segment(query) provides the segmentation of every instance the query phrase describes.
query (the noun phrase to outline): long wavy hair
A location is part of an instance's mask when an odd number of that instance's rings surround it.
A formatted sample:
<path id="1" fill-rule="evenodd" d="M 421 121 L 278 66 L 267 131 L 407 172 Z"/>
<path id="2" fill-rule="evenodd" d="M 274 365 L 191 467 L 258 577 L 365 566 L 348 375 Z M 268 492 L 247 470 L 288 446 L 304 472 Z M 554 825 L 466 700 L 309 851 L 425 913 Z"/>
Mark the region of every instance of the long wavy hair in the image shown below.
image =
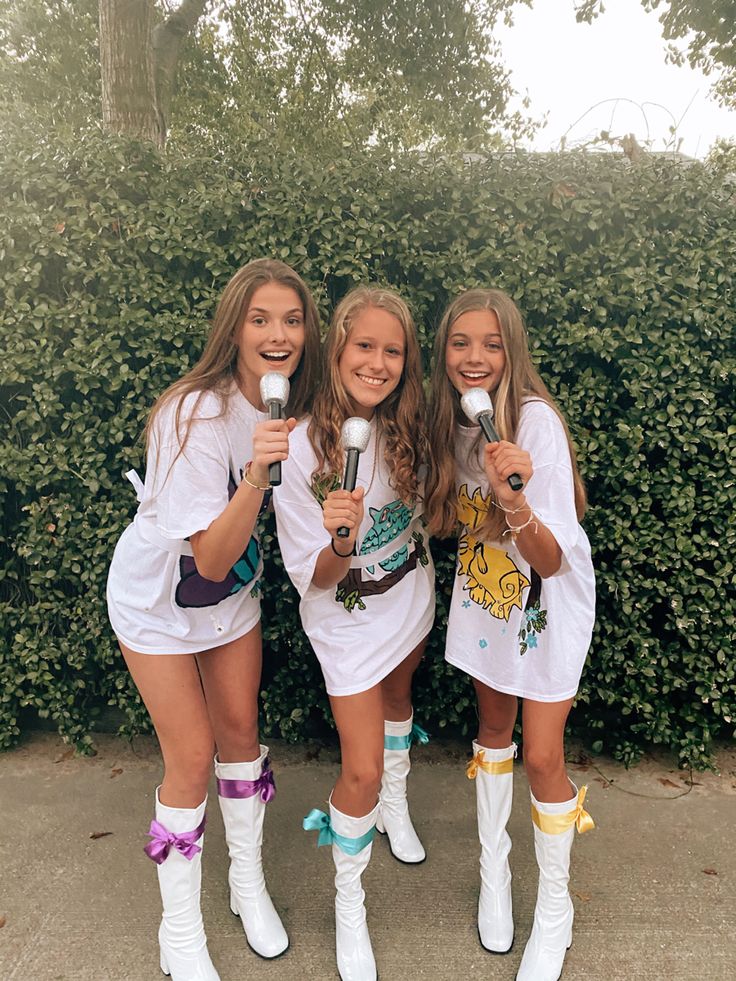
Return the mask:
<path id="1" fill-rule="evenodd" d="M 497 289 L 472 289 L 460 295 L 449 306 L 443 316 L 435 338 L 428 427 L 432 462 L 427 480 L 425 510 L 430 532 L 440 537 L 450 537 L 457 529 L 455 473 L 455 438 L 457 424 L 468 424 L 460 405 L 460 395 L 449 380 L 446 368 L 446 351 L 450 331 L 459 317 L 468 312 L 488 310 L 494 312 L 498 318 L 505 357 L 505 367 L 500 381 L 493 395 L 494 423 L 501 439 L 515 441 L 524 398 L 534 397 L 547 403 L 560 418 L 567 437 L 573 473 L 576 512 L 579 520 L 583 517 L 586 505 L 585 487 L 578 471 L 575 451 L 565 419 L 531 361 L 526 330 L 519 310 L 507 293 Z M 491 508 L 480 529 L 485 540 L 498 540 L 506 528 L 504 513 L 496 508 Z"/>
<path id="2" fill-rule="evenodd" d="M 214 392 L 220 397 L 221 415 L 226 412 L 228 398 L 234 383 L 238 383 L 238 333 L 243 323 L 255 291 L 263 285 L 274 282 L 294 290 L 301 300 L 305 323 L 305 344 L 299 364 L 291 377 L 288 410 L 289 414 L 299 418 L 308 412 L 318 379 L 320 334 L 318 312 L 310 291 L 299 275 L 291 267 L 278 260 L 257 258 L 238 270 L 226 285 L 215 312 L 212 328 L 200 359 L 189 372 L 170 386 L 157 400 L 149 416 L 145 431 L 146 447 L 150 445 L 156 418 L 163 407 L 176 402 L 175 431 L 179 440 L 178 458 L 185 448 L 193 418 L 205 393 Z M 180 420 L 185 397 L 198 392 L 183 435 L 180 429 Z"/>
<path id="3" fill-rule="evenodd" d="M 401 324 L 405 341 L 405 359 L 399 384 L 375 410 L 380 441 L 384 447 L 384 458 L 389 469 L 391 485 L 405 503 L 412 503 L 419 495 L 417 471 L 420 465 L 428 461 L 429 446 L 426 431 L 425 402 L 422 384 L 421 356 L 413 318 L 405 301 L 393 290 L 378 286 L 359 286 L 350 291 L 336 307 L 324 344 L 322 382 L 315 397 L 308 433 L 317 457 L 314 478 L 324 473 L 341 474 L 344 461 L 340 438 L 343 421 L 355 413 L 351 400 L 340 378 L 339 363 L 357 316 L 367 309 L 381 309 L 394 316 Z"/>

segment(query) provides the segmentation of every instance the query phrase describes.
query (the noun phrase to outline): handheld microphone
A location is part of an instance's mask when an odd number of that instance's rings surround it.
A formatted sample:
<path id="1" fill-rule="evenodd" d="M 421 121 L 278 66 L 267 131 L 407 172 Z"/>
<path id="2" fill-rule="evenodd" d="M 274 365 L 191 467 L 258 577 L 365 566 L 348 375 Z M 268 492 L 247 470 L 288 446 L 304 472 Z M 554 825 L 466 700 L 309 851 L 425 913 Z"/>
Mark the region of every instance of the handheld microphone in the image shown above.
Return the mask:
<path id="1" fill-rule="evenodd" d="M 346 455 L 346 463 L 342 489 L 350 491 L 355 490 L 357 475 L 357 471 L 360 453 L 365 451 L 368 445 L 371 433 L 370 424 L 367 420 L 359 417 L 349 417 L 343 424 L 341 432 L 341 443 Z M 338 528 L 337 535 L 341 538 L 348 538 L 351 530 L 345 526 Z"/>
<path id="2" fill-rule="evenodd" d="M 260 394 L 262 402 L 266 405 L 271 420 L 283 418 L 283 410 L 288 400 L 290 388 L 289 381 L 287 377 L 277 372 L 268 372 L 260 379 Z M 273 487 L 281 484 L 281 462 L 277 461 L 269 465 L 269 484 Z"/>
<path id="3" fill-rule="evenodd" d="M 461 407 L 466 416 L 473 422 L 480 425 L 487 442 L 498 442 L 500 438 L 493 423 L 493 406 L 489 394 L 481 389 L 470 389 L 461 398 Z M 523 482 L 519 474 L 513 473 L 507 479 L 509 485 L 514 492 L 522 489 Z"/>

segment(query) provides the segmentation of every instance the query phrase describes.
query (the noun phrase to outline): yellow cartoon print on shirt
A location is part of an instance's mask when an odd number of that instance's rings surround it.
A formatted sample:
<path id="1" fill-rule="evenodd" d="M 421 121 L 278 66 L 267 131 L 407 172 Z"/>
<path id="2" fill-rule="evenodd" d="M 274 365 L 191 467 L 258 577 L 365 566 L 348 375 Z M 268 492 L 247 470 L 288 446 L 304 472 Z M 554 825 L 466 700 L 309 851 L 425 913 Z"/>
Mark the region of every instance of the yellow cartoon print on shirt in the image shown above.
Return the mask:
<path id="1" fill-rule="evenodd" d="M 495 548 L 474 536 L 481 526 L 490 506 L 490 493 L 486 498 L 478 487 L 470 497 L 467 484 L 463 484 L 458 492 L 457 513 L 463 528 L 458 547 L 458 574 L 468 577 L 463 589 L 469 592 L 471 600 L 489 611 L 493 617 L 507 621 L 513 608 L 522 609 L 522 594 L 524 589 L 530 586 L 530 581 L 516 566 L 505 551 Z"/>

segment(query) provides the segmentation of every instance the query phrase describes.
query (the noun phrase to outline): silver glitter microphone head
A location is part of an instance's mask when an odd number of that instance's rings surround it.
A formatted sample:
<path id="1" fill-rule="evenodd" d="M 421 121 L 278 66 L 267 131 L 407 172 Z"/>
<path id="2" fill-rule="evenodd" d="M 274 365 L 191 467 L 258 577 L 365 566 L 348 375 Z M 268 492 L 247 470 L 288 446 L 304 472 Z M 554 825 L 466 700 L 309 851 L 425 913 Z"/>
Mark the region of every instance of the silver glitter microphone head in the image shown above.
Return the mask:
<path id="1" fill-rule="evenodd" d="M 467 391 L 461 398 L 461 407 L 466 416 L 474 423 L 477 423 L 480 415 L 487 412 L 493 415 L 493 407 L 490 397 L 486 391 L 478 388 L 474 388 Z"/>
<path id="2" fill-rule="evenodd" d="M 343 424 L 341 432 L 341 443 L 344 450 L 355 449 L 362 453 L 366 450 L 370 439 L 371 431 L 370 423 L 366 420 L 360 417 L 349 417 Z"/>
<path id="3" fill-rule="evenodd" d="M 276 372 L 268 372 L 260 379 L 260 394 L 263 404 L 268 407 L 270 404 L 275 403 L 285 406 L 288 400 L 290 388 L 289 380 L 286 376 Z"/>

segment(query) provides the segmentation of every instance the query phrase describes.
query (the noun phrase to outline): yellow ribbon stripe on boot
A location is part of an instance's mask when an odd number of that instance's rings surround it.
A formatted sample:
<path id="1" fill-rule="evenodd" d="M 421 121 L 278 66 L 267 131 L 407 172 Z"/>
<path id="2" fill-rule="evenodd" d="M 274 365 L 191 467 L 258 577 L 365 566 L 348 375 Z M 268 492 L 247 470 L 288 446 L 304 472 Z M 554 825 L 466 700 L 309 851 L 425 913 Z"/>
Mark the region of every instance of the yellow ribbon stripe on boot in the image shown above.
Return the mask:
<path id="1" fill-rule="evenodd" d="M 514 758 L 512 756 L 505 760 L 499 762 L 493 761 L 485 761 L 484 756 L 484 750 L 479 750 L 468 763 L 466 767 L 466 774 L 469 780 L 476 779 L 479 768 L 488 774 L 497 775 L 507 774 L 513 772 Z"/>
<path id="2" fill-rule="evenodd" d="M 543 833 L 555 835 L 563 833 L 575 825 L 579 833 L 584 833 L 595 828 L 595 823 L 590 815 L 583 806 L 587 791 L 587 785 L 580 788 L 578 792 L 575 809 L 564 814 L 548 814 L 540 813 L 535 806 L 531 804 L 531 816 L 534 823 Z"/>

